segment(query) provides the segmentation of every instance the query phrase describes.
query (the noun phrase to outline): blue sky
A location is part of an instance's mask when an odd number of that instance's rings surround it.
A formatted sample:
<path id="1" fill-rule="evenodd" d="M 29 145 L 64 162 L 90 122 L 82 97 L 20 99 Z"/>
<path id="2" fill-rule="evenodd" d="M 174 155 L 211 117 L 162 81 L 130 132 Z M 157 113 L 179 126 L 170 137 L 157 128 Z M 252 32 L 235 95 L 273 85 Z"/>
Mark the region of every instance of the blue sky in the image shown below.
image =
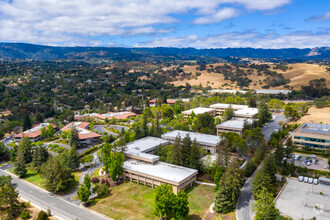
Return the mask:
<path id="1" fill-rule="evenodd" d="M 300 48 L 330 46 L 330 1 L 325 0 L 175 0 L 40 0 L 0 0 L 0 42 L 22 42 L 49 45 L 84 46 L 114 46 L 137 47 L 155 47 L 159 46 L 174 47 L 219 48 L 233 47 L 284 48 L 295 47 Z"/>

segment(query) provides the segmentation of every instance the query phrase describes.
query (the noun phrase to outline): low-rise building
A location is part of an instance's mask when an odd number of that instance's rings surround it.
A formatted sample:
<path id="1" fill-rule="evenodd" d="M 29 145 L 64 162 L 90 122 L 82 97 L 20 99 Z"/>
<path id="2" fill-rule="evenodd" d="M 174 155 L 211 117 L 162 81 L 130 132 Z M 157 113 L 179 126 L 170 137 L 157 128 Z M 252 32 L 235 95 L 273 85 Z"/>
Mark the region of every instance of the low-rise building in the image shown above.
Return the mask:
<path id="1" fill-rule="evenodd" d="M 72 122 L 70 123 L 61 129 L 62 133 L 64 131 L 69 131 L 74 126 L 78 133 L 79 143 L 80 146 L 91 145 L 95 144 L 100 142 L 100 137 L 102 136 L 92 131 L 88 130 L 89 126 L 90 123 L 86 122 Z"/>
<path id="2" fill-rule="evenodd" d="M 183 190 L 189 187 L 191 187 L 196 178 L 198 171 L 194 169 L 187 168 L 175 165 L 162 162 L 159 161 L 159 156 L 152 154 L 157 146 L 169 144 L 169 141 L 160 138 L 150 137 L 146 137 L 141 139 L 137 140 L 126 145 L 126 148 L 124 153 L 127 160 L 125 161 L 123 166 L 124 172 L 123 174 L 125 179 L 146 185 L 153 187 L 159 186 L 164 183 L 169 184 L 173 187 L 173 191 L 176 195 L 179 190 Z"/>
<path id="3" fill-rule="evenodd" d="M 106 119 L 106 118 L 110 120 L 113 118 L 117 119 L 118 120 L 128 119 L 131 117 L 135 117 L 136 115 L 135 113 L 126 111 L 128 112 L 111 112 L 103 114 L 93 113 L 89 113 L 81 115 L 77 115 L 73 118 L 76 120 L 83 120 L 88 117 L 91 117 L 102 121 Z"/>
<path id="4" fill-rule="evenodd" d="M 235 111 L 238 110 L 245 108 L 250 108 L 246 105 L 229 104 L 221 103 L 215 103 L 217 104 L 210 105 L 210 109 L 211 108 L 216 110 L 216 116 L 222 116 L 223 112 L 230 107 Z"/>
<path id="5" fill-rule="evenodd" d="M 192 114 L 193 111 L 195 115 L 203 114 L 204 113 L 209 113 L 212 117 L 216 116 L 216 110 L 211 108 L 201 107 L 197 107 L 199 108 L 196 108 L 184 111 L 182 113 L 186 119 L 188 117 Z"/>
<path id="6" fill-rule="evenodd" d="M 319 124 L 309 123 L 304 123 L 298 127 L 292 134 L 292 142 L 297 145 L 306 146 L 325 149 L 329 149 L 330 147 L 330 125 Z"/>
<path id="7" fill-rule="evenodd" d="M 226 121 L 220 124 L 216 125 L 217 130 L 217 134 L 219 137 L 221 133 L 224 132 L 234 132 L 238 134 L 242 137 L 244 127 L 244 123 L 252 124 L 253 122 L 253 120 L 249 119 L 237 118 L 233 118 L 233 119 Z"/>
<path id="8" fill-rule="evenodd" d="M 258 113 L 258 108 L 253 108 L 247 107 L 249 108 L 245 108 L 239 109 L 235 111 L 234 112 L 235 118 L 238 118 L 251 119 L 255 118 Z"/>
<path id="9" fill-rule="evenodd" d="M 182 131 L 178 130 L 174 130 L 174 131 L 169 132 L 162 135 L 161 137 L 164 139 L 169 140 L 173 144 L 177 136 L 180 136 L 181 138 L 182 139 L 189 135 L 189 136 L 192 141 L 195 140 L 206 152 L 214 154 L 214 152 L 215 154 L 219 145 L 220 147 L 220 142 L 221 140 L 219 136 L 214 135 L 204 134 L 193 132 Z"/>
<path id="10" fill-rule="evenodd" d="M 24 137 L 28 137 L 32 142 L 36 142 L 41 140 L 44 138 L 42 137 L 41 136 L 41 130 L 42 128 L 46 128 L 46 130 L 49 125 L 52 125 L 54 129 L 54 131 L 57 131 L 57 126 L 53 123 L 42 123 L 32 126 L 34 127 L 30 129 L 18 134 L 14 135 L 13 137 L 16 142 L 20 142 L 23 138 Z"/>

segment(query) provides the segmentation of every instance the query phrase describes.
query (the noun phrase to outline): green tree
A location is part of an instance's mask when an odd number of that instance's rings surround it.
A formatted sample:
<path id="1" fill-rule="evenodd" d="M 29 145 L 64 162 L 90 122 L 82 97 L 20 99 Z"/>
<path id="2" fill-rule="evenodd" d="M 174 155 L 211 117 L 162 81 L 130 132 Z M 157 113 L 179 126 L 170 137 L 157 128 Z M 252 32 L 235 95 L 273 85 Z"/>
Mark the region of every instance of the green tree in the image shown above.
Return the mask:
<path id="1" fill-rule="evenodd" d="M 173 211 L 176 219 L 181 220 L 179 219 L 184 219 L 188 216 L 189 212 L 189 206 L 188 197 L 185 191 L 181 190 L 180 190 L 176 196 L 174 202 L 173 207 Z"/>
<path id="2" fill-rule="evenodd" d="M 10 186 L 12 178 L 11 176 L 6 176 L 2 175 L 1 177 L 0 175 L 0 187 L 2 187 L 6 184 L 9 184 Z"/>
<path id="3" fill-rule="evenodd" d="M 25 155 L 24 155 L 23 151 L 19 150 L 17 155 L 16 160 L 14 164 L 14 173 L 16 173 L 19 177 L 23 177 L 25 176 L 27 172 Z"/>
<path id="4" fill-rule="evenodd" d="M 47 133 L 48 137 L 52 138 L 54 135 L 54 128 L 50 123 L 47 127 Z"/>
<path id="5" fill-rule="evenodd" d="M 3 142 L 0 142 L 0 161 L 1 161 L 5 160 L 10 159 L 10 152 L 8 148 L 7 148 Z"/>
<path id="6" fill-rule="evenodd" d="M 80 161 L 79 154 L 76 148 L 77 147 L 71 147 L 69 150 L 65 150 L 61 153 L 59 155 L 59 159 L 62 164 L 71 169 L 74 170 L 78 169 L 80 165 Z"/>
<path id="7" fill-rule="evenodd" d="M 214 119 L 211 115 L 207 113 L 205 113 L 197 115 L 196 119 L 193 120 L 192 130 L 197 131 L 201 131 L 201 133 L 215 134 L 215 128 Z"/>
<path id="8" fill-rule="evenodd" d="M 47 189 L 48 190 L 52 192 L 58 192 L 62 191 L 68 187 L 73 180 L 73 176 L 71 174 L 71 169 L 67 167 L 61 164 L 61 163 L 57 157 L 49 157 L 49 159 L 41 166 L 41 170 L 40 174 L 45 180 L 45 185 Z"/>
<path id="9" fill-rule="evenodd" d="M 173 205 L 174 199 L 175 201 L 175 196 L 173 192 L 172 186 L 164 183 L 159 186 L 155 188 L 154 207 L 154 214 L 162 219 L 162 218 L 167 217 L 169 217 L 172 213 Z"/>
<path id="10" fill-rule="evenodd" d="M 32 166 L 35 167 L 39 167 L 44 163 L 46 162 L 49 156 L 49 154 L 46 148 L 42 146 L 38 147 L 36 147 L 33 152 L 32 161 Z"/>
<path id="11" fill-rule="evenodd" d="M 230 105 L 223 113 L 222 117 L 223 121 L 227 121 L 233 118 L 235 115 L 235 114 L 233 109 Z"/>
<path id="12" fill-rule="evenodd" d="M 182 163 L 182 159 L 181 142 L 181 137 L 178 135 L 175 139 L 174 143 L 173 144 L 173 148 L 172 146 L 171 151 L 172 163 L 176 165 L 182 165 L 183 161 Z"/>
<path id="13" fill-rule="evenodd" d="M 109 153 L 109 151 L 104 151 L 103 154 L 102 158 L 104 166 L 105 166 L 104 169 L 106 173 L 110 175 L 110 176 L 113 181 L 117 180 L 117 177 L 121 176 L 123 172 L 123 165 L 125 157 L 124 154 L 123 154 L 119 152 L 112 152 L 111 149 Z"/>
<path id="14" fill-rule="evenodd" d="M 265 102 L 261 102 L 258 108 L 258 112 L 257 117 L 259 125 L 262 125 L 266 123 L 270 120 L 271 120 L 272 116 L 272 115 L 269 110 Z"/>
<path id="15" fill-rule="evenodd" d="M 242 184 L 243 180 L 242 174 L 238 164 L 237 161 L 233 160 L 234 161 L 230 162 L 226 171 L 221 179 L 220 184 L 219 190 L 216 197 L 215 204 L 215 211 L 219 213 L 227 213 L 232 211 L 235 209 L 237 200 L 238 200 L 240 193 L 240 188 Z"/>
<path id="16" fill-rule="evenodd" d="M 78 147 L 79 145 L 79 139 L 78 132 L 73 122 L 71 126 L 70 137 L 69 143 L 72 149 L 72 147 Z"/>
<path id="17" fill-rule="evenodd" d="M 254 171 L 255 171 L 256 167 L 256 166 L 253 160 L 251 159 L 249 160 L 248 160 L 245 166 L 244 171 L 244 175 L 247 177 L 251 176 Z"/>
<path id="18" fill-rule="evenodd" d="M 77 196 L 79 200 L 83 203 L 86 203 L 88 200 L 91 194 L 91 193 L 90 189 L 86 186 L 82 184 L 82 186 L 81 184 L 77 191 Z"/>
<path id="19" fill-rule="evenodd" d="M 275 150 L 274 154 L 275 160 L 276 165 L 280 166 L 282 163 L 284 155 L 284 150 L 283 146 L 279 145 L 278 145 Z"/>
<path id="20" fill-rule="evenodd" d="M 288 104 L 285 108 L 284 114 L 286 117 L 287 118 L 288 118 L 293 121 L 299 118 L 300 116 L 298 112 L 293 106 L 289 105 Z"/>
<path id="21" fill-rule="evenodd" d="M 253 204 L 253 210 L 254 210 L 256 214 L 255 219 L 258 220 L 270 220 L 277 219 L 278 216 L 279 218 L 279 213 L 278 209 L 276 209 L 274 202 L 274 196 L 272 193 L 271 194 L 267 188 L 263 188 L 257 193 L 256 197 L 259 198 L 255 201 L 257 202 Z"/>
<path id="22" fill-rule="evenodd" d="M 247 100 L 247 103 L 249 107 L 257 107 L 256 99 L 254 95 L 250 95 Z"/>
<path id="23" fill-rule="evenodd" d="M 23 117 L 23 131 L 25 131 L 31 128 L 32 126 L 32 125 L 29 114 L 25 114 Z"/>
<path id="24" fill-rule="evenodd" d="M 173 119 L 174 115 L 174 111 L 172 107 L 167 105 L 165 105 L 167 106 L 163 109 L 162 114 L 164 118 L 168 118 Z"/>
<path id="25" fill-rule="evenodd" d="M 46 138 L 47 136 L 47 132 L 45 127 L 42 127 L 41 130 L 41 137 Z"/>
<path id="26" fill-rule="evenodd" d="M 7 219 L 15 219 L 15 215 L 16 215 L 20 213 L 19 210 L 20 208 L 18 198 L 18 191 L 10 184 L 4 184 L 4 185 L 0 187 L 0 207 L 5 209 L 4 213 L 7 213 Z"/>
<path id="27" fill-rule="evenodd" d="M 256 174 L 253 179 L 252 182 L 252 190 L 251 190 L 256 198 L 259 199 L 259 194 L 263 188 L 266 188 L 271 194 L 275 195 L 276 191 L 276 188 L 272 182 L 271 178 L 267 172 L 265 172 L 265 169 L 260 169 Z"/>
<path id="28" fill-rule="evenodd" d="M 32 161 L 32 143 L 28 137 L 23 137 L 22 141 L 19 145 L 19 147 L 18 151 L 21 151 L 23 154 L 25 159 L 25 163 L 28 163 Z"/>
<path id="29" fill-rule="evenodd" d="M 91 179 L 88 173 L 86 174 L 85 175 L 83 180 L 83 184 L 89 189 L 91 188 Z"/>
<path id="30" fill-rule="evenodd" d="M 180 161 L 183 162 L 179 165 L 186 167 L 188 167 L 190 163 L 189 158 L 190 160 L 190 155 L 192 142 L 189 136 L 190 135 L 186 135 L 186 136 L 187 137 L 183 138 L 181 146 L 181 157 Z"/>
<path id="31" fill-rule="evenodd" d="M 189 162 L 189 166 L 188 167 L 199 170 L 201 164 L 200 163 L 200 162 L 202 155 L 201 149 L 198 143 L 194 140 L 191 145 L 190 154 L 188 162 Z"/>

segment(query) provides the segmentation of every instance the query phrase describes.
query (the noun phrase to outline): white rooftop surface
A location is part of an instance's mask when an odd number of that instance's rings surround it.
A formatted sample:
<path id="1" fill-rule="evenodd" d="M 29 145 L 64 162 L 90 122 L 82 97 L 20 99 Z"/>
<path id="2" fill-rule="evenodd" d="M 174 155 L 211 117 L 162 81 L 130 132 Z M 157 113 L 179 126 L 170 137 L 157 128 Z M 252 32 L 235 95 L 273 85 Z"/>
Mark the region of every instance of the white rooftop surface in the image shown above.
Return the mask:
<path id="1" fill-rule="evenodd" d="M 207 113 L 211 111 L 214 111 L 214 109 L 210 108 L 198 107 L 200 108 L 196 108 L 184 111 L 183 114 L 192 114 L 190 113 L 195 112 L 193 113 L 197 115 L 200 114 Z"/>
<path id="2" fill-rule="evenodd" d="M 72 124 L 74 124 L 75 127 L 78 132 L 78 133 L 83 134 L 91 133 L 91 131 L 80 127 L 78 126 L 83 122 L 75 122 L 73 123 L 67 127 L 71 129 L 72 128 Z"/>
<path id="3" fill-rule="evenodd" d="M 229 108 L 230 105 L 231 107 L 236 109 L 249 108 L 247 105 L 243 105 L 231 104 L 219 103 L 215 103 L 217 104 L 210 105 L 210 108 Z"/>
<path id="4" fill-rule="evenodd" d="M 40 123 L 39 125 L 35 127 L 25 131 L 22 133 L 32 133 L 42 129 L 43 127 L 47 127 L 50 123 Z"/>
<path id="5" fill-rule="evenodd" d="M 161 162 L 158 162 L 154 164 L 149 164 L 141 162 L 138 162 L 134 160 L 127 160 L 124 163 L 123 169 L 127 169 L 148 175 L 167 180 L 179 183 L 187 178 L 193 174 L 199 172 L 196 170 L 179 166 Z"/>
<path id="6" fill-rule="evenodd" d="M 248 121 L 246 122 L 250 124 L 254 121 L 250 119 L 246 120 L 248 119 L 236 118 L 235 118 L 230 120 L 229 120 L 217 125 L 217 127 L 219 126 L 223 127 L 234 128 L 243 129 L 244 125 L 244 121 Z"/>
<path id="7" fill-rule="evenodd" d="M 213 135 L 204 134 L 192 132 L 182 131 L 178 130 L 174 130 L 174 131 L 169 132 L 162 135 L 161 137 L 168 140 L 175 140 L 175 139 L 179 134 L 181 137 L 181 139 L 185 138 L 188 134 L 192 141 L 196 139 L 197 143 L 202 144 L 200 145 L 215 146 L 219 144 L 221 140 L 219 136 Z"/>
<path id="8" fill-rule="evenodd" d="M 103 114 L 103 116 L 108 117 L 112 117 L 119 116 L 132 113 L 133 112 L 116 112 L 114 113 L 109 113 Z"/>
<path id="9" fill-rule="evenodd" d="M 152 150 L 158 146 L 163 145 L 165 145 L 169 143 L 169 142 L 170 141 L 159 138 L 153 137 L 144 137 L 146 138 L 139 139 L 135 141 L 131 142 L 126 145 L 127 149 L 126 149 L 125 153 L 131 155 L 147 159 L 149 159 L 155 162 L 156 161 L 159 159 L 159 156 L 154 155 L 146 153 L 144 153 Z"/>
<path id="10" fill-rule="evenodd" d="M 256 93 L 259 94 L 282 94 L 280 93 L 284 94 L 287 94 L 291 92 L 290 90 L 275 90 L 265 89 L 263 90 L 256 90 Z"/>
<path id="11" fill-rule="evenodd" d="M 252 116 L 258 113 L 258 108 L 244 108 L 234 111 L 235 115 L 252 115 Z"/>

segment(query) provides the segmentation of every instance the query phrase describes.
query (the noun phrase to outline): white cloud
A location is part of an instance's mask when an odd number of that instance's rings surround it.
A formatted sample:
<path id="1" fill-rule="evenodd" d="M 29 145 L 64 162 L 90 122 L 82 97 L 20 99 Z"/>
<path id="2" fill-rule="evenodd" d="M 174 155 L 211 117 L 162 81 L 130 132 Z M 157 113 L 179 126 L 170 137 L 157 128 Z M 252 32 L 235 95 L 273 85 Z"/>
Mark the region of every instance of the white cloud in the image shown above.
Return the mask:
<path id="1" fill-rule="evenodd" d="M 132 35 L 165 33 L 171 30 L 168 26 L 162 27 L 165 25 L 180 22 L 172 15 L 194 13 L 198 17 L 195 22 L 200 24 L 204 23 L 219 22 L 225 19 L 237 16 L 236 6 L 243 10 L 268 10 L 280 7 L 289 3 L 289 0 L 197 0 L 87 0 L 16 0 L 8 1 L 0 0 L 0 41 L 21 41 L 35 43 L 53 44 L 87 42 L 91 36 L 98 37 Z M 221 7 L 226 3 L 226 8 Z"/>
<path id="2" fill-rule="evenodd" d="M 307 21 L 314 22 L 321 22 L 330 20 L 330 12 L 326 12 L 325 14 L 316 16 L 313 16 L 307 19 Z"/>
<path id="3" fill-rule="evenodd" d="M 226 19 L 227 19 L 238 16 L 239 14 L 239 13 L 236 9 L 232 8 L 231 8 L 226 7 L 219 10 L 210 16 L 202 17 L 195 19 L 194 23 L 197 24 L 207 24 L 211 23 L 220 22 Z"/>
<path id="4" fill-rule="evenodd" d="M 279 48 L 309 48 L 326 46 L 330 46 L 330 30 L 322 33 L 298 32 L 294 32 L 290 34 L 283 35 L 275 34 L 262 34 L 254 32 L 232 32 L 209 36 L 208 37 L 186 36 L 167 38 L 160 38 L 153 40 L 155 41 L 144 42 L 134 45 L 136 47 L 184 47 L 207 48 L 226 48 L 230 47 L 234 48 L 241 47 L 266 48 L 278 49 Z"/>

